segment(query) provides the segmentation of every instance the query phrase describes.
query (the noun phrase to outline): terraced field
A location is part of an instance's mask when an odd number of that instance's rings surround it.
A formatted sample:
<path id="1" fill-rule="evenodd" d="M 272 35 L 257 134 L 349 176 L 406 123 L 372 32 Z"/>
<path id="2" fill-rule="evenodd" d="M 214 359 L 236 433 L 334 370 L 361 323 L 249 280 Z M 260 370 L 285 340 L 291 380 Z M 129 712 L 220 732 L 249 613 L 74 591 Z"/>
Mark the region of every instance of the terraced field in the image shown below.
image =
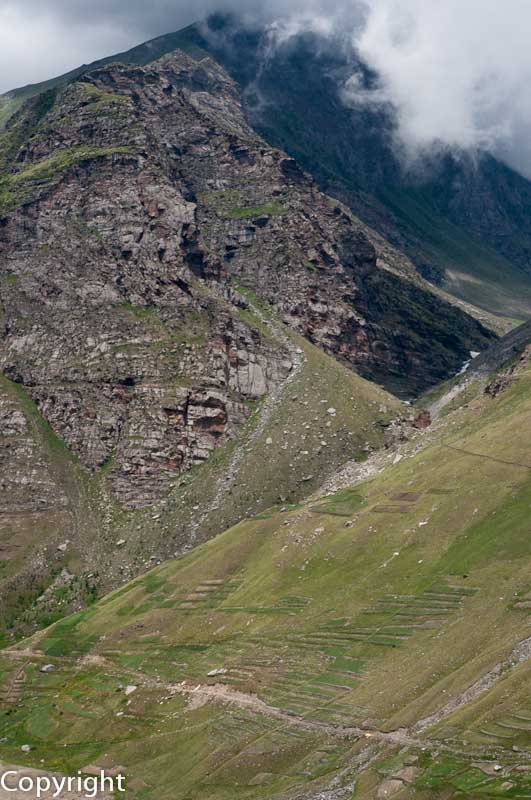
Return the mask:
<path id="1" fill-rule="evenodd" d="M 450 800 L 460 798 L 522 798 L 531 796 L 531 515 L 531 455 L 527 433 L 531 428 L 531 367 L 524 364 L 508 387 L 494 398 L 481 391 L 398 450 L 401 457 L 365 481 L 298 505 L 274 507 L 126 585 L 85 610 L 0 653 L 4 706 L 0 714 L 0 760 L 59 771 L 120 766 L 128 777 L 128 796 L 142 800 L 258 800 L 262 798 L 349 800 L 388 797 Z"/>

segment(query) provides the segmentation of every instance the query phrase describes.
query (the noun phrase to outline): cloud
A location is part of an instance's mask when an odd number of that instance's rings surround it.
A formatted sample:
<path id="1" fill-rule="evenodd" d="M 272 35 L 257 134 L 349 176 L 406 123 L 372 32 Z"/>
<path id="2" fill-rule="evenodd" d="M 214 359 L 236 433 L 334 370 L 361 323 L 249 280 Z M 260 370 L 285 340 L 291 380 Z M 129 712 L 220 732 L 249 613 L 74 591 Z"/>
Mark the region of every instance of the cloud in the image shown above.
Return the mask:
<path id="1" fill-rule="evenodd" d="M 29 83 L 41 81 L 74 68 L 79 65 L 132 45 L 137 40 L 135 35 L 128 35 L 126 31 L 116 29 L 106 18 L 89 20 L 84 24 L 73 25 L 65 18 L 60 17 L 44 8 L 27 9 L 22 3 L 0 3 L 0 92 Z"/>
<path id="2" fill-rule="evenodd" d="M 379 98 L 391 102 L 397 112 L 399 137 L 411 156 L 435 146 L 471 150 L 487 150 L 505 159 L 512 166 L 531 178 L 531 91 L 531 51 L 528 34 L 531 21 L 531 5 L 525 0 L 443 0 L 369 0 L 364 28 L 356 38 L 361 57 L 379 75 Z"/>
<path id="3" fill-rule="evenodd" d="M 354 71 L 346 93 L 350 102 L 388 103 L 396 112 L 400 148 L 411 158 L 433 147 L 490 151 L 527 176 L 531 178 L 531 51 L 528 33 L 531 22 L 530 0 L 404 0 L 152 0 L 148 3 L 143 0 L 0 0 L 0 91 L 29 82 L 39 81 L 193 22 L 212 11 L 235 11 L 246 21 L 258 18 L 273 24 L 272 43 L 282 42 L 308 28 L 330 38 L 339 32 L 354 41 L 364 61 L 378 75 L 378 85 L 368 93 Z"/>

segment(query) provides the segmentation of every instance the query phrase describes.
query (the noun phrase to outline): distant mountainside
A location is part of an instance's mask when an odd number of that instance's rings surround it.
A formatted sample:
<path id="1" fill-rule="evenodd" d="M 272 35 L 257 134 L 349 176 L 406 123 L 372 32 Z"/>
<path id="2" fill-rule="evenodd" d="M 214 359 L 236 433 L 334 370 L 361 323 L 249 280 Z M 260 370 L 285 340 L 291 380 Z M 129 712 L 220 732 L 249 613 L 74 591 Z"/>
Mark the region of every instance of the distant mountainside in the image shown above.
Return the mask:
<path id="1" fill-rule="evenodd" d="M 246 111 L 253 125 L 269 142 L 287 151 L 315 176 L 326 191 L 342 198 L 357 214 L 413 260 L 421 274 L 466 301 L 507 316 L 528 317 L 531 311 L 531 183 L 489 155 L 476 159 L 463 154 L 441 158 L 418 167 L 415 175 L 405 177 L 392 145 L 393 119 L 388 112 L 365 102 L 349 107 L 339 91 L 354 71 L 370 86 L 373 78 L 354 53 L 311 34 L 300 34 L 281 47 L 271 48 L 262 32 L 246 33 L 229 20 L 218 20 L 213 34 L 196 41 L 215 55 L 245 89 Z"/>
<path id="2" fill-rule="evenodd" d="M 156 39 L 127 51 L 94 63 L 99 66 L 114 61 L 145 64 L 179 47 L 197 58 L 207 51 L 221 63 L 242 86 L 246 115 L 253 126 L 271 144 L 286 151 L 315 176 L 324 190 L 344 200 L 360 217 L 411 258 L 420 274 L 459 298 L 505 317 L 524 319 L 531 315 L 531 183 L 489 155 L 472 159 L 465 154 L 449 155 L 423 166 L 416 176 L 404 176 L 391 144 L 393 123 L 388 113 L 365 103 L 350 107 L 341 99 L 340 88 L 355 70 L 370 84 L 371 76 L 353 53 L 312 35 L 301 34 L 282 47 L 270 48 L 264 31 L 242 31 L 236 20 L 226 17 L 212 17 L 208 26 L 199 24 Z M 25 98 L 78 77 L 90 67 L 82 67 L 56 79 L 10 92 L 2 98 L 4 120 Z"/>

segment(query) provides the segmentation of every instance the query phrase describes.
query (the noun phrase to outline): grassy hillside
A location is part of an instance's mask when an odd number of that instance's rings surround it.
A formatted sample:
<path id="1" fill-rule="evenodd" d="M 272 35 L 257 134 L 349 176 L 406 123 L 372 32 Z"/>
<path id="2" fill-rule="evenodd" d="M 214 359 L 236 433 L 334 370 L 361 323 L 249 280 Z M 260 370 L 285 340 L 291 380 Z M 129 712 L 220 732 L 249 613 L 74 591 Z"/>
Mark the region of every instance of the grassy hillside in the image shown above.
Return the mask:
<path id="1" fill-rule="evenodd" d="M 529 513 L 531 506 L 530 455 L 526 432 L 531 424 L 531 365 L 524 362 L 499 394 L 469 396 L 467 405 L 441 418 L 433 428 L 380 459 L 369 477 L 350 488 L 337 480 L 334 494 L 258 514 L 175 561 L 163 565 L 0 656 L 5 709 L 0 716 L 0 759 L 62 771 L 121 766 L 128 776 L 130 797 L 199 800 L 315 797 L 327 787 L 332 798 L 519 798 L 531 795 L 531 734 L 529 616 L 531 607 Z M 56 666 L 50 674 L 39 672 L 48 663 Z M 32 745 L 28 755 L 20 751 L 22 744 Z"/>
<path id="2" fill-rule="evenodd" d="M 31 608 L 30 617 L 40 625 L 50 625 L 69 592 L 60 576 L 66 569 L 72 579 L 70 589 L 78 603 L 86 602 L 93 597 L 89 581 L 84 577 L 81 565 L 101 523 L 98 505 L 96 483 L 89 477 L 41 415 L 36 405 L 23 388 L 0 375 L 0 418 L 3 424 L 0 439 L 0 461 L 2 480 L 2 498 L 0 502 L 0 642 L 4 643 L 10 640 L 6 634 L 18 625 Z M 72 543 L 65 554 L 57 548 L 67 540 Z M 48 603 L 38 602 L 47 591 L 50 595 Z"/>
<path id="3" fill-rule="evenodd" d="M 143 511 L 126 511 L 113 496 L 106 485 L 112 462 L 93 472 L 84 469 L 44 419 L 35 404 L 20 386 L 0 376 L 0 415 L 21 415 L 26 427 L 20 432 L 5 430 L 0 443 L 0 460 L 5 476 L 10 475 L 13 483 L 2 483 L 13 504 L 0 507 L 0 642 L 51 622 L 73 609 L 82 607 L 98 595 L 196 543 L 203 542 L 239 521 L 274 505 L 295 504 L 315 490 L 325 477 L 351 458 L 366 459 L 369 451 L 382 446 L 387 424 L 404 408 L 396 398 L 360 377 L 272 319 L 266 321 L 253 310 L 242 311 L 247 322 L 278 343 L 278 336 L 289 336 L 290 346 L 299 350 L 299 367 L 275 395 L 254 406 L 252 415 L 239 435 L 215 452 L 207 462 L 182 475 L 167 498 Z M 65 584 L 64 569 L 69 576 Z"/>

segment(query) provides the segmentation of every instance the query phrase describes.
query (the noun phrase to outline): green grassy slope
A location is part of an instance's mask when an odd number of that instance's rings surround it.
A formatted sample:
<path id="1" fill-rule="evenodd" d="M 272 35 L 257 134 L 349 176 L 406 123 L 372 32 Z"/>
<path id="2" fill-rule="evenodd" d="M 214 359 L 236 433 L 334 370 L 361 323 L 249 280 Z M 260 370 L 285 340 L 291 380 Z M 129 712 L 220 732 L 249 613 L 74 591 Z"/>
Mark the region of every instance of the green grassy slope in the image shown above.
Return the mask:
<path id="1" fill-rule="evenodd" d="M 519 644 L 529 636 L 531 460 L 526 432 L 531 424 L 531 368 L 528 364 L 499 396 L 479 395 L 400 450 L 401 461 L 391 456 L 384 471 L 355 486 L 292 508 L 270 509 L 120 589 L 87 610 L 0 655 L 5 709 L 0 716 L 1 760 L 67 771 L 97 765 L 122 767 L 129 777 L 130 797 L 212 800 L 242 798 L 310 798 L 334 783 L 333 797 L 373 799 L 395 789 L 397 798 L 528 797 L 531 793 L 531 739 L 528 646 Z M 43 663 L 56 664 L 50 675 L 38 671 Z M 22 743 L 33 746 L 29 754 L 20 753 Z"/>
<path id="2" fill-rule="evenodd" d="M 33 609 L 31 620 L 45 626 L 65 613 L 50 613 L 46 603 L 36 604 L 37 599 L 57 580 L 63 570 L 68 569 L 74 577 L 71 589 L 80 603 L 92 597 L 89 584 L 80 575 L 79 565 L 82 558 L 76 544 L 86 542 L 100 523 L 97 506 L 94 500 L 97 495 L 96 486 L 41 415 L 36 405 L 23 388 L 0 375 L 0 405 L 6 414 L 0 438 L 0 457 L 3 473 L 3 487 L 6 491 L 0 512 L 0 642 L 9 641 L 8 632 L 24 619 L 29 609 Z M 10 414 L 19 414 L 25 421 L 25 431 L 18 435 L 5 427 Z M 75 543 L 65 555 L 56 549 L 69 537 Z M 61 589 L 55 598 L 62 606 L 68 591 Z"/>
<path id="3" fill-rule="evenodd" d="M 0 513 L 0 641 L 47 624 L 120 584 L 193 543 L 203 542 L 241 520 L 273 506 L 295 505 L 317 488 L 325 477 L 351 458 L 366 459 L 368 450 L 381 447 L 388 422 L 403 411 L 402 403 L 382 389 L 366 381 L 291 331 L 285 330 L 294 347 L 300 348 L 302 364 L 296 375 L 270 409 L 260 404 L 235 438 L 213 453 L 207 462 L 182 475 L 167 498 L 143 511 L 126 511 L 106 488 L 111 463 L 93 473 L 83 468 L 54 433 L 24 389 L 0 376 L 0 401 L 4 392 L 29 422 L 31 438 L 42 463 L 32 456 L 33 470 L 42 470 L 42 479 L 52 480 L 66 498 L 66 505 L 37 514 L 30 510 L 34 485 L 20 486 L 21 510 L 17 515 Z M 276 342 L 276 327 L 285 329 L 273 320 L 270 331 L 251 307 L 242 313 L 248 323 Z M 41 596 L 66 567 L 73 578 L 68 590 L 59 585 Z M 13 448 L 16 439 L 5 436 L 2 445 Z M 22 475 L 28 471 L 28 463 L 22 459 L 18 467 Z M 69 544 L 66 554 L 56 549 L 67 540 Z"/>

